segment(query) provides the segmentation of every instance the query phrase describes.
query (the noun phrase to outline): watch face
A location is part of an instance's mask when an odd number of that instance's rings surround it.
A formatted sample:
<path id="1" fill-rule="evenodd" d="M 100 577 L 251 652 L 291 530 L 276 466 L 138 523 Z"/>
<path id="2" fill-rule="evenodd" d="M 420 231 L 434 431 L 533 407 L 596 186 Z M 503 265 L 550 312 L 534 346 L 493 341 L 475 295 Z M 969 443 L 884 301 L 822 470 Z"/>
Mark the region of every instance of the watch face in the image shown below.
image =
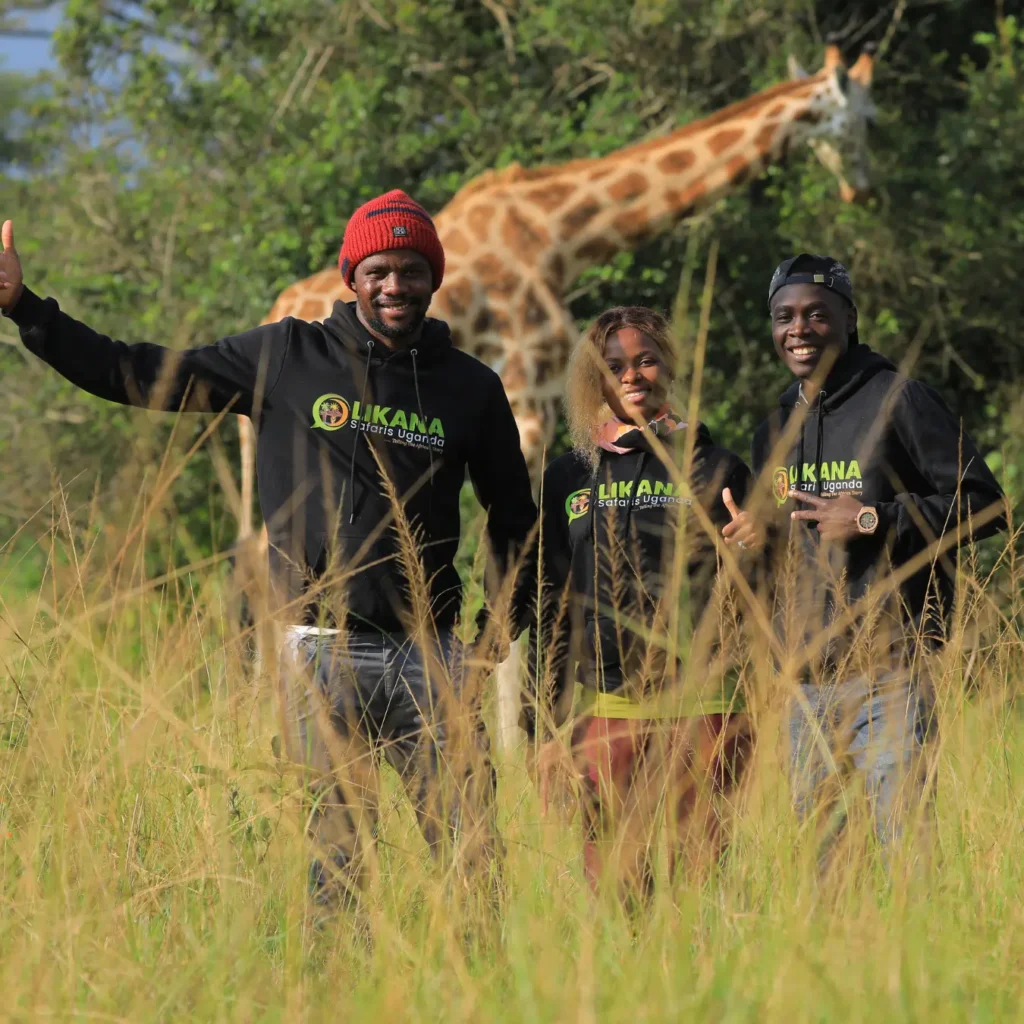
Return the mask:
<path id="1" fill-rule="evenodd" d="M 869 510 L 862 511 L 858 518 L 858 525 L 860 529 L 866 532 L 872 531 L 876 526 L 878 521 L 877 516 L 873 511 Z"/>

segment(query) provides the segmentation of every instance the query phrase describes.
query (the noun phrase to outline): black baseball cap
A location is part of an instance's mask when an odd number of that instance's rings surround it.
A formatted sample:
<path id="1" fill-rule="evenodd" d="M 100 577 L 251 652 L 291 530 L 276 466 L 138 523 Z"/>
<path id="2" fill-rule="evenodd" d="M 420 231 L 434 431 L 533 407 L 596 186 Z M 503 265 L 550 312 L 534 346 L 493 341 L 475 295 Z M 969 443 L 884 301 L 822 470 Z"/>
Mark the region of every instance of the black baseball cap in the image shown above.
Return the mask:
<path id="1" fill-rule="evenodd" d="M 784 261 L 776 268 L 771 279 L 768 297 L 769 304 L 777 291 L 786 285 L 800 283 L 811 283 L 821 285 L 841 295 L 850 303 L 854 304 L 852 284 L 847 270 L 840 262 L 830 257 L 805 253 L 801 253 Z"/>
<path id="2" fill-rule="evenodd" d="M 806 253 L 801 253 L 780 263 L 772 275 L 768 295 L 769 307 L 773 297 L 782 287 L 792 284 L 814 284 L 819 285 L 842 296 L 851 305 L 855 305 L 852 286 L 848 271 L 843 264 L 831 257 Z M 857 344 L 859 340 L 856 329 L 849 338 L 849 345 Z"/>

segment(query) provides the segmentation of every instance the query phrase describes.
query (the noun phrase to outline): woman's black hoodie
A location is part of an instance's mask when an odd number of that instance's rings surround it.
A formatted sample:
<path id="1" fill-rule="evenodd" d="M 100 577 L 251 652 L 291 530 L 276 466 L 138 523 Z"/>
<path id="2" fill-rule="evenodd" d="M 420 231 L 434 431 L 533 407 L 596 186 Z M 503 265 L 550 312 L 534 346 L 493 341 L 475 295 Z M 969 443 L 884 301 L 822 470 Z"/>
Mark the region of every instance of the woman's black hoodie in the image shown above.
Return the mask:
<path id="1" fill-rule="evenodd" d="M 344 585 L 345 628 L 401 631 L 409 609 L 409 583 L 401 558 L 393 507 L 378 468 L 378 459 L 417 538 L 433 615 L 440 628 L 454 623 L 461 604 L 461 581 L 453 563 L 460 536 L 459 496 L 467 472 L 487 513 L 489 542 L 501 573 L 511 566 L 537 519 L 516 425 L 498 375 L 474 358 L 454 348 L 446 323 L 428 318 L 418 343 L 393 350 L 374 340 L 356 317 L 355 304 L 338 303 L 323 324 L 288 319 L 179 353 L 151 344 L 126 344 L 101 335 L 26 289 L 10 317 L 19 326 L 24 344 L 78 387 L 113 402 L 163 410 L 229 411 L 252 417 L 258 437 L 256 456 L 260 505 L 268 530 L 274 576 L 290 599 L 299 598 L 330 566 Z M 294 620 L 322 622 L 315 600 L 294 607 Z"/>
<path id="2" fill-rule="evenodd" d="M 807 406 L 797 381 L 782 394 L 779 409 L 756 430 L 752 447 L 754 475 L 770 479 L 779 525 L 787 535 L 792 528 L 804 557 L 802 570 L 819 605 L 809 622 L 815 630 L 830 622 L 839 604 L 833 582 L 842 576 L 845 586 L 844 603 L 860 600 L 880 575 L 904 565 L 939 538 L 968 525 L 968 520 L 1003 502 L 1002 492 L 974 443 L 933 388 L 899 374 L 891 362 L 859 343 L 839 360 L 811 405 Z M 790 511 L 807 507 L 786 496 L 790 486 L 829 499 L 846 493 L 879 512 L 877 532 L 850 540 L 839 553 L 839 564 L 830 564 L 826 578 L 821 575 L 820 541 L 815 522 L 788 519 Z M 900 587 L 901 609 L 898 618 L 933 635 L 950 608 L 953 586 L 948 558 L 940 557 L 933 566 L 930 559 Z M 781 433 L 794 413 L 806 416 L 789 451 L 776 451 Z M 972 532 L 975 539 L 990 535 L 1005 525 L 1001 516 L 980 522 Z"/>
<path id="3" fill-rule="evenodd" d="M 623 434 L 614 444 L 630 451 L 621 454 L 600 448 L 597 468 L 575 451 L 553 461 L 544 475 L 541 524 L 542 571 L 541 622 L 530 651 L 534 670 L 553 682 L 552 701 L 574 679 L 576 662 L 585 685 L 608 693 L 649 683 L 636 677 L 642 665 L 650 675 L 651 656 L 649 632 L 662 606 L 663 589 L 671 567 L 680 511 L 699 501 L 718 532 L 731 519 L 722 501 L 722 488 L 729 487 L 737 504 L 743 501 L 749 488 L 750 471 L 738 456 L 714 444 L 707 428 L 699 424 L 693 439 L 694 449 L 689 489 L 676 486 L 677 474 L 656 453 L 659 443 L 675 466 L 683 466 L 687 429 L 678 429 L 651 442 L 640 429 Z M 716 544 L 692 516 L 684 529 L 688 548 L 684 587 L 694 620 L 708 603 L 717 568 Z M 546 670 L 536 664 L 538 650 L 548 655 Z M 522 720 L 528 731 L 534 722 L 529 708 Z"/>

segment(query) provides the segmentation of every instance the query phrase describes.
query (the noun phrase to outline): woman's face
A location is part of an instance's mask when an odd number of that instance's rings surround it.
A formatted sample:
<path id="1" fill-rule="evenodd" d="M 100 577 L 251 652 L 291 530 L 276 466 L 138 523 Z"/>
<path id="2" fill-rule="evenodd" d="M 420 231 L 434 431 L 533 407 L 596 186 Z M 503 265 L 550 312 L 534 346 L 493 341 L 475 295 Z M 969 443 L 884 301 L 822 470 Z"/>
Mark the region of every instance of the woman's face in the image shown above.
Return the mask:
<path id="1" fill-rule="evenodd" d="M 608 338 L 604 358 L 612 379 L 602 374 L 603 397 L 616 416 L 625 421 L 649 422 L 663 407 L 671 382 L 671 375 L 660 348 L 652 339 L 633 328 L 623 328 Z"/>

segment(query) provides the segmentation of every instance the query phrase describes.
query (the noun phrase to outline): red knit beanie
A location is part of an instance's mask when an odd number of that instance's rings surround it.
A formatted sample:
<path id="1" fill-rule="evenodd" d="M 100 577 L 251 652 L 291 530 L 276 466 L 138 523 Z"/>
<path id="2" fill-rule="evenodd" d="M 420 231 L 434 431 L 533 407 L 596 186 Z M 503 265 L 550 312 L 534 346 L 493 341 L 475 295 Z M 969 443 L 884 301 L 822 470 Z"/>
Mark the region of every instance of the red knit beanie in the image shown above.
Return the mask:
<path id="1" fill-rule="evenodd" d="M 445 264 L 444 252 L 432 220 L 426 210 L 401 190 L 393 190 L 366 203 L 355 211 L 348 222 L 339 256 L 339 267 L 346 286 L 351 287 L 355 268 L 366 257 L 386 250 L 407 248 L 415 250 L 425 257 L 431 266 L 434 292 L 441 286 Z"/>

